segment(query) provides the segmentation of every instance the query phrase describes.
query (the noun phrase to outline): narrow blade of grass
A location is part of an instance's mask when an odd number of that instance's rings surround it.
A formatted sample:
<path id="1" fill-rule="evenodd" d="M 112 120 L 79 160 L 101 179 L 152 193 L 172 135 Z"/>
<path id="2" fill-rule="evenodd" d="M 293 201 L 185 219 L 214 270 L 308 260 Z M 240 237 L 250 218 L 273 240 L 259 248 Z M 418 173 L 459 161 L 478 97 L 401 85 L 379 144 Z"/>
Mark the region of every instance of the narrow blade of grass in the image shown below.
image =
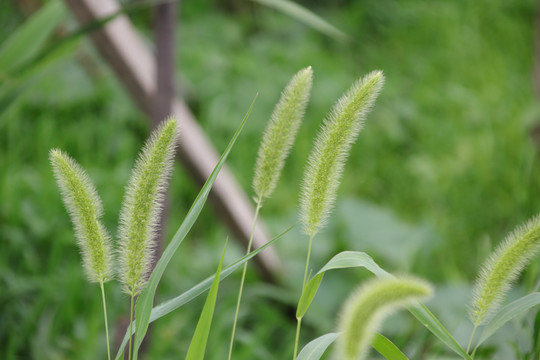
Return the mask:
<path id="1" fill-rule="evenodd" d="M 150 277 L 147 285 L 141 293 L 137 301 L 135 312 L 136 316 L 136 328 L 134 346 L 134 360 L 136 360 L 138 350 L 147 331 L 156 290 L 167 265 L 193 225 L 201 212 L 219 172 L 223 166 L 233 146 L 240 134 L 254 105 L 257 96 L 255 96 L 248 111 L 240 125 L 202 189 L 192 205 L 180 227 L 158 261 Z"/>
<path id="2" fill-rule="evenodd" d="M 377 333 L 374 338 L 372 342 L 372 347 L 387 359 L 390 360 L 409 360 L 394 343 L 382 335 Z"/>
<path id="3" fill-rule="evenodd" d="M 190 345 L 187 353 L 186 360 L 203 360 L 207 342 L 213 317 L 218 291 L 222 267 L 227 245 L 226 241 L 218 268 L 201 314 Z"/>
<path id="4" fill-rule="evenodd" d="M 215 274 L 209 277 L 185 292 L 177 296 L 158 305 L 152 309 L 151 315 L 149 321 L 152 322 L 168 314 L 184 305 L 197 297 L 205 291 L 209 289 L 214 280 Z M 270 246 L 294 228 L 297 225 L 295 224 L 262 246 L 251 252 L 226 268 L 221 272 L 220 281 L 223 280 L 244 264 L 266 248 Z M 129 327 L 125 334 L 118 352 L 115 359 L 118 360 L 123 356 L 123 351 L 129 340 Z M 135 323 L 133 327 L 135 331 Z"/>
<path id="5" fill-rule="evenodd" d="M 319 360 L 325 352 L 330 345 L 342 334 L 340 333 L 328 333 L 317 338 L 308 343 L 301 351 L 298 356 L 296 360 Z"/>
<path id="6" fill-rule="evenodd" d="M 540 305 L 540 292 L 535 292 L 520 298 L 501 308 L 484 328 L 481 336 L 476 347 L 480 346 L 483 342 L 493 335 L 496 331 L 509 321 L 517 317 L 535 306 Z"/>
<path id="7" fill-rule="evenodd" d="M 340 41 L 344 41 L 349 39 L 348 35 L 323 19 L 306 8 L 293 2 L 285 0 L 251 0 L 253 1 L 275 9 L 303 23 L 328 36 Z"/>

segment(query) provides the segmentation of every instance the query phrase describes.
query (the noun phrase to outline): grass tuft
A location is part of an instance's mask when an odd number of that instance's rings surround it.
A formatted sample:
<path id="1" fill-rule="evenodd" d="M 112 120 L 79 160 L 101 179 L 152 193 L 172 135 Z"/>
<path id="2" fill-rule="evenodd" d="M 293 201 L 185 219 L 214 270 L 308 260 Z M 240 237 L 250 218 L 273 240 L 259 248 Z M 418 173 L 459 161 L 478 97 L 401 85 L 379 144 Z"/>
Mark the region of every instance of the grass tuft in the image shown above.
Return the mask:
<path id="1" fill-rule="evenodd" d="M 52 149 L 49 155 L 57 183 L 61 191 L 63 201 L 72 221 L 79 246 L 81 251 L 84 269 L 90 282 L 104 283 L 112 277 L 112 253 L 109 235 L 100 220 L 103 210 L 101 201 L 94 185 L 83 168 L 73 159 L 68 155 L 57 149 Z"/>
<path id="2" fill-rule="evenodd" d="M 347 93 L 341 97 L 325 120 L 315 142 L 314 147 L 309 157 L 301 192 L 301 216 L 305 232 L 313 237 L 325 223 L 329 213 L 334 204 L 337 190 L 346 159 L 352 144 L 356 139 L 363 125 L 366 115 L 371 109 L 384 83 L 384 74 L 380 71 L 373 71 L 354 83 Z"/>
<path id="3" fill-rule="evenodd" d="M 397 309 L 408 305 L 415 300 L 420 300 L 430 296 L 433 291 L 430 285 L 424 281 L 408 277 L 399 278 L 375 279 L 363 285 L 351 295 L 345 304 L 340 316 L 339 329 L 343 334 L 338 341 L 336 359 L 347 360 L 359 360 L 364 359 L 371 344 L 374 335 L 386 316 Z"/>
<path id="4" fill-rule="evenodd" d="M 522 271 L 538 253 L 540 249 L 540 216 L 536 216 L 509 234 L 482 266 L 473 291 L 473 300 L 469 310 L 469 315 L 475 327 L 484 324 L 498 307 L 513 283 Z"/>
<path id="5" fill-rule="evenodd" d="M 253 188 L 258 199 L 268 198 L 275 188 L 287 157 L 293 145 L 295 137 L 302 121 L 309 100 L 313 79 L 313 72 L 311 66 L 299 71 L 290 81 L 282 93 L 279 101 L 276 105 L 264 133 L 261 145 L 259 149 L 255 167 L 255 173 L 253 181 Z"/>
<path id="6" fill-rule="evenodd" d="M 152 134 L 143 148 L 136 163 L 127 186 L 122 208 L 120 214 L 119 240 L 120 278 L 125 292 L 132 296 L 139 293 L 146 282 L 154 250 L 154 241 L 157 229 L 159 213 L 161 209 L 161 201 L 168 180 L 171 174 L 175 151 L 178 141 L 179 132 L 176 120 L 168 119 L 161 124 Z"/>

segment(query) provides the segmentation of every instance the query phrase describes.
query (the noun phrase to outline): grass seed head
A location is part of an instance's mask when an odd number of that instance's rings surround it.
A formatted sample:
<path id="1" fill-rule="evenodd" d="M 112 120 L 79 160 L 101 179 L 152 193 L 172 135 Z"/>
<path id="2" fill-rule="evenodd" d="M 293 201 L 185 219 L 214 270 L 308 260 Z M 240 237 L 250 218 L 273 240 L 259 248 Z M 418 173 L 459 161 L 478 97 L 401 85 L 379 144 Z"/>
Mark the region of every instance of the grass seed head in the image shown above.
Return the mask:
<path id="1" fill-rule="evenodd" d="M 157 231 L 162 198 L 169 178 L 171 174 L 179 133 L 177 122 L 173 119 L 168 119 L 161 124 L 151 135 L 145 144 L 136 162 L 129 181 L 120 214 L 119 241 L 120 277 L 125 292 L 130 295 L 136 295 L 141 291 L 146 282 L 154 251 L 154 242 Z"/>
<path id="2" fill-rule="evenodd" d="M 284 90 L 279 101 L 276 105 L 264 133 L 263 139 L 259 149 L 255 169 L 255 173 L 253 181 L 253 187 L 257 198 L 261 199 L 269 197 L 275 188 L 287 157 L 294 142 L 298 130 L 303 119 L 309 98 L 312 85 L 313 72 L 311 66 L 298 72 L 290 81 Z"/>
<path id="3" fill-rule="evenodd" d="M 338 101 L 330 113 L 324 121 L 308 160 L 301 191 L 301 216 L 305 232 L 312 237 L 324 224 L 334 204 L 337 190 L 346 159 L 352 145 L 361 130 L 366 116 L 371 109 L 384 83 L 384 74 L 380 71 L 373 71 L 357 81 L 352 86 Z"/>
<path id="4" fill-rule="evenodd" d="M 58 149 L 52 149 L 49 155 L 57 183 L 60 189 L 63 201 L 71 218 L 82 256 L 83 264 L 87 277 L 90 281 L 104 283 L 112 277 L 112 250 L 110 242 L 110 237 L 100 220 L 103 210 L 100 198 L 94 185 L 82 167 L 72 158 Z"/>
<path id="5" fill-rule="evenodd" d="M 392 312 L 407 305 L 416 300 L 420 300 L 430 296 L 433 291 L 430 285 L 421 280 L 408 277 L 375 279 L 368 282 L 356 290 L 345 303 L 339 319 L 339 331 L 343 333 L 338 340 L 335 359 L 344 360 L 360 360 L 365 358 L 371 344 L 374 335 L 386 317 Z"/>
<path id="6" fill-rule="evenodd" d="M 469 314 L 472 321 L 476 326 L 483 324 L 488 321 L 493 312 L 497 310 L 512 284 L 523 270 L 538 253 L 540 249 L 540 216 L 536 216 L 509 234 L 482 266 L 473 290 L 473 300 L 469 310 Z"/>

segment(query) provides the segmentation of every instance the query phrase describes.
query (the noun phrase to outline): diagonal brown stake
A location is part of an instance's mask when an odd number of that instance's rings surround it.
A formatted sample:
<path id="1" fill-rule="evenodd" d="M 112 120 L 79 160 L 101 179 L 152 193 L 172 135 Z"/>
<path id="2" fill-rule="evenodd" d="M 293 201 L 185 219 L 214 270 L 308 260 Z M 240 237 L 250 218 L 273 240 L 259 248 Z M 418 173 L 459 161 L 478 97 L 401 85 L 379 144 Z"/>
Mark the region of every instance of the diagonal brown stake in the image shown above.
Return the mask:
<path id="1" fill-rule="evenodd" d="M 100 29 L 93 32 L 91 36 L 94 43 L 103 57 L 115 71 L 117 76 L 142 111 L 151 117 L 153 110 L 152 101 L 157 88 L 156 73 L 156 60 L 134 28 L 126 15 L 120 15 Z M 173 113 L 179 120 L 181 128 L 181 144 L 179 150 L 180 158 L 196 180 L 201 184 L 207 179 L 220 157 L 182 99 L 176 98 L 172 104 Z M 219 215 L 234 235 L 246 245 L 248 241 L 254 214 L 254 208 L 248 197 L 239 186 L 227 167 L 223 167 L 211 192 L 211 199 Z M 117 13 L 121 8 L 115 0 L 65 0 L 74 15 L 83 24 Z M 274 283 L 280 268 L 279 258 L 273 249 L 267 249 L 253 260 L 264 279 Z M 269 238 L 261 221 L 254 233 L 254 247 L 261 247 Z"/>

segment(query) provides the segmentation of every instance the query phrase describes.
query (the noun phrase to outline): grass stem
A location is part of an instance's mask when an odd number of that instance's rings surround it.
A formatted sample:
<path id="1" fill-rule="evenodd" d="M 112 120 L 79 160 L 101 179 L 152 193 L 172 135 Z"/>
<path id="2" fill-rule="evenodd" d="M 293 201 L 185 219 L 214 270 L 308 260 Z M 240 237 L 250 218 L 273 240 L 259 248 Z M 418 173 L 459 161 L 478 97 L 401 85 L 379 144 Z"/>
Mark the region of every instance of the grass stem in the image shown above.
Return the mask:
<path id="1" fill-rule="evenodd" d="M 106 336 L 107 350 L 108 360 L 112 359 L 111 358 L 109 335 L 108 326 L 107 311 L 105 294 L 103 281 L 101 281 L 100 284 L 103 305 L 104 317 L 105 324 Z"/>
<path id="2" fill-rule="evenodd" d="M 310 234 L 310 236 L 307 255 L 306 259 L 306 263 L 303 281 L 302 290 L 302 294 L 303 292 L 305 287 L 308 280 L 308 278 L 307 280 L 308 274 L 312 244 L 314 236 L 314 234 Z M 298 346 L 300 333 L 301 325 L 302 318 L 297 318 L 297 327 L 295 340 L 295 344 L 293 356 L 293 360 L 295 360 L 297 356 Z"/>
<path id="3" fill-rule="evenodd" d="M 478 326 L 479 325 L 475 324 L 473 330 L 467 347 L 466 352 L 469 353 L 474 337 Z"/>
<path id="4" fill-rule="evenodd" d="M 132 356 L 132 349 L 133 329 L 133 322 L 134 302 L 134 294 L 132 294 L 131 297 L 130 316 L 130 326 L 129 335 L 130 333 L 129 340 L 128 355 L 128 359 L 131 360 Z"/>
<path id="5" fill-rule="evenodd" d="M 247 270 L 247 266 L 248 262 L 244 263 L 239 292 L 236 307 L 232 331 L 228 356 L 228 360 L 231 360 L 232 356 L 232 352 L 234 343 L 236 328 L 239 312 L 243 290 L 245 278 Z M 256 224 L 260 209 L 262 206 L 262 198 L 258 198 L 253 223 L 249 241 L 247 249 L 247 254 L 249 254 L 251 250 L 255 229 Z"/>

